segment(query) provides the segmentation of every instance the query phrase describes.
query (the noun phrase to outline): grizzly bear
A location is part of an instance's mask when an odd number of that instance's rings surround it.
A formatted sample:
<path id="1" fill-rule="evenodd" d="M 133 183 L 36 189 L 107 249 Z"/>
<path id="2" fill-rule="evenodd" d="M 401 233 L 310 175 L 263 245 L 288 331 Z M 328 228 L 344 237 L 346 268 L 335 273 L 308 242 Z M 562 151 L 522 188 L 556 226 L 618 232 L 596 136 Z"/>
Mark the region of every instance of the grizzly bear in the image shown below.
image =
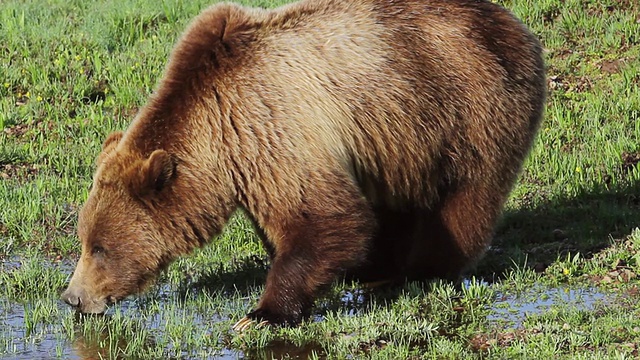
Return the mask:
<path id="1" fill-rule="evenodd" d="M 113 133 L 105 140 L 89 196 L 79 215 L 78 231 L 83 251 L 63 300 L 85 313 L 102 313 L 107 305 L 144 289 L 172 260 L 210 242 L 237 208 L 243 208 L 261 235 L 272 260 L 264 292 L 255 310 L 237 324 L 239 330 L 254 322 L 295 325 L 308 315 L 319 290 L 343 274 L 368 281 L 454 277 L 480 256 L 491 241 L 493 229 L 539 127 L 545 100 L 545 74 L 539 41 L 508 11 L 487 0 L 305 0 L 272 10 L 249 8 L 227 3 L 212 6 L 196 17 L 174 48 L 161 83 L 124 133 Z"/>

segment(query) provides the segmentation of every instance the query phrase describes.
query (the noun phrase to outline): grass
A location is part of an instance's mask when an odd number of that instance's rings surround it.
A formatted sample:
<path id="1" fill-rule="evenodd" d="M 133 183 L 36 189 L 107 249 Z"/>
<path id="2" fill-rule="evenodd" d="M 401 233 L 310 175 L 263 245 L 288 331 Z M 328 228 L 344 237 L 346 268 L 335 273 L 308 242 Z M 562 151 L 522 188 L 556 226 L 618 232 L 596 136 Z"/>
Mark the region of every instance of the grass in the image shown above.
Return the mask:
<path id="1" fill-rule="evenodd" d="M 254 329 L 241 336 L 230 331 L 230 326 L 250 309 L 260 295 L 268 263 L 255 233 L 239 213 L 214 244 L 174 263 L 150 292 L 113 308 L 107 316 L 79 318 L 57 298 L 67 282 L 80 249 L 74 233 L 78 208 L 86 197 L 100 144 L 110 131 L 125 128 L 157 82 L 174 42 L 187 23 L 210 1 L 140 0 L 89 2 L 74 0 L 5 0 L 0 8 L 0 358 L 38 357 L 133 358 L 355 358 L 390 359 L 413 358 L 490 359 L 519 358 L 622 359 L 638 357 L 640 337 L 639 279 L 640 255 L 640 69 L 640 4 L 627 0 L 502 0 L 502 4 L 509 8 L 539 35 L 545 47 L 550 90 L 546 115 L 538 138 L 510 200 L 492 247 L 462 284 L 435 282 L 374 291 L 363 290 L 356 284 L 337 282 L 317 303 L 314 317 L 296 329 Z M 243 3 L 273 8 L 285 1 L 248 1 Z"/>

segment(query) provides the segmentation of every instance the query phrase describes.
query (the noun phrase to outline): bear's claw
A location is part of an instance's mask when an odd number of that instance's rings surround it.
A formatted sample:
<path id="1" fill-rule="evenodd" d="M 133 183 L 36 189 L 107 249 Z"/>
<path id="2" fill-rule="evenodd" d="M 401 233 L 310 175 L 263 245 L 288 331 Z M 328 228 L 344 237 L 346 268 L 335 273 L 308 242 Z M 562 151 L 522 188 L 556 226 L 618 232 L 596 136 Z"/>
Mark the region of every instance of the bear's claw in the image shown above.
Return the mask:
<path id="1" fill-rule="evenodd" d="M 247 330 L 251 327 L 253 326 L 257 329 L 271 324 L 266 320 L 262 321 L 256 325 L 256 320 L 250 318 L 246 316 L 245 317 L 239 320 L 232 328 L 235 332 L 240 333 L 241 333 Z"/>

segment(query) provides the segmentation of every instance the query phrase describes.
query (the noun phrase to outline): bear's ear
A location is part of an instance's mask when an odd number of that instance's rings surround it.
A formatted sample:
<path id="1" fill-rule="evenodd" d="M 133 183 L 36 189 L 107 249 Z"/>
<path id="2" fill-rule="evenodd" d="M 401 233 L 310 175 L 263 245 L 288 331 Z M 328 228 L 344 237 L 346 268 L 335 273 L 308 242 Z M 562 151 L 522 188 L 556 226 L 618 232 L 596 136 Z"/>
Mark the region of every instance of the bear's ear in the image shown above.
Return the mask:
<path id="1" fill-rule="evenodd" d="M 138 185 L 138 194 L 145 195 L 154 192 L 159 192 L 168 184 L 175 174 L 175 163 L 170 154 L 163 150 L 154 150 L 151 154 L 143 163 L 139 171 L 140 181 Z"/>
<path id="2" fill-rule="evenodd" d="M 98 157 L 96 161 L 97 164 L 100 164 L 106 155 L 110 153 L 117 145 L 123 137 L 123 131 L 116 131 L 108 135 L 102 146 L 102 150 Z"/>

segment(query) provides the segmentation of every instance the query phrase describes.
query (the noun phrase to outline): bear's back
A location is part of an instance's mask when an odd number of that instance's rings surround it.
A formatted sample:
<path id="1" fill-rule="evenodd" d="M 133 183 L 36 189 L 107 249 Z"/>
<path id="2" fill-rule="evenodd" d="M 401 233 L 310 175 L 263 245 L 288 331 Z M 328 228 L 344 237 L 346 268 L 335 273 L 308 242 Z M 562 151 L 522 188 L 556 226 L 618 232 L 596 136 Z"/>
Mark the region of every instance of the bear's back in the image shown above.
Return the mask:
<path id="1" fill-rule="evenodd" d="M 207 108 L 218 137 L 212 144 L 237 166 L 255 174 L 266 165 L 264 152 L 277 157 L 277 163 L 303 177 L 312 167 L 341 166 L 372 193 L 393 189 L 393 196 L 430 201 L 443 181 L 481 176 L 485 168 L 494 170 L 499 162 L 512 177 L 528 150 L 540 120 L 544 98 L 544 71 L 538 42 L 517 19 L 499 6 L 483 1 L 451 0 L 390 1 L 386 0 L 341 1 L 335 0 L 307 0 L 270 11 L 245 8 L 230 4 L 215 5 L 196 18 L 178 44 L 154 102 L 159 107 L 180 103 L 180 108 Z M 186 105 L 197 98 L 202 104 Z"/>

